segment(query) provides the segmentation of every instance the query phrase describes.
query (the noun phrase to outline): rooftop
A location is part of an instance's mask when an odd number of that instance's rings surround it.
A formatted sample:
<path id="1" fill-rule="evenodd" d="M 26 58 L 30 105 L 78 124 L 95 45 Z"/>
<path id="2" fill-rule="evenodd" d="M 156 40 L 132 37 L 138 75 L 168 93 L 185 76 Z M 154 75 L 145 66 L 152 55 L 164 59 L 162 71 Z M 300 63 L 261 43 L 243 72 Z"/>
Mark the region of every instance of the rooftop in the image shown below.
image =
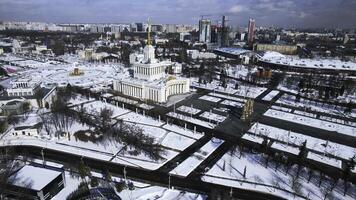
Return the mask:
<path id="1" fill-rule="evenodd" d="M 56 178 L 61 175 L 61 172 L 38 167 L 30 166 L 31 165 L 26 165 L 10 177 L 10 180 L 13 180 L 13 185 L 20 187 L 27 188 L 38 191 L 42 190 L 44 187 Z"/>
<path id="2" fill-rule="evenodd" d="M 301 59 L 295 56 L 289 56 L 281 54 L 277 52 L 269 51 L 265 52 L 263 52 L 258 54 L 259 60 L 270 63 L 295 67 L 302 68 L 314 68 L 316 69 L 335 70 L 356 71 L 356 63 L 354 62 L 344 61 L 337 59 L 332 58 L 329 59 L 325 58 L 305 59 Z"/>

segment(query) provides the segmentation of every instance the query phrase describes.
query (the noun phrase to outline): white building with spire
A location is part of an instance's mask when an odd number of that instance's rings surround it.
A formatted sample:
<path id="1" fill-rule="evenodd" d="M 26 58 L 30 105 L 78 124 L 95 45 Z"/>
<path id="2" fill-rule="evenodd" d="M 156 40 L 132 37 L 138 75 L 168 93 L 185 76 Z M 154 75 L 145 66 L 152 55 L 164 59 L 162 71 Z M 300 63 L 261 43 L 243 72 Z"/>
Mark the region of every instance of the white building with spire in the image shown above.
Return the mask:
<path id="1" fill-rule="evenodd" d="M 149 25 L 147 45 L 145 47 L 143 51 L 144 53 L 143 59 L 137 61 L 133 63 L 133 71 L 134 73 L 133 77 L 121 79 L 114 81 L 113 89 L 125 95 L 143 100 L 147 100 L 159 103 L 165 103 L 170 96 L 187 93 L 190 91 L 190 83 L 189 79 L 184 78 L 176 77 L 172 75 L 166 74 L 166 68 L 175 65 L 170 61 L 160 61 L 155 58 L 155 48 L 151 45 L 150 30 L 150 25 Z"/>

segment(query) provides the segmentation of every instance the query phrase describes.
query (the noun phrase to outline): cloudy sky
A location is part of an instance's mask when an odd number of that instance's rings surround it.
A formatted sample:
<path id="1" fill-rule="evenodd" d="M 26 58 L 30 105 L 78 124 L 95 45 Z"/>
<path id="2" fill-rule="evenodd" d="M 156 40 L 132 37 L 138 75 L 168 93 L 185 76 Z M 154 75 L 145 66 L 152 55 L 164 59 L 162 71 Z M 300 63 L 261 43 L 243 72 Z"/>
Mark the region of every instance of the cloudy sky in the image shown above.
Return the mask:
<path id="1" fill-rule="evenodd" d="M 245 26 L 249 17 L 256 18 L 256 25 L 267 26 L 304 27 L 342 27 L 356 28 L 356 0 L 0 0 L 0 20 L 6 21 L 10 20 L 23 21 L 40 21 L 60 23 L 65 23 L 69 22 L 76 23 L 82 22 L 99 23 L 114 23 L 146 21 L 147 17 L 151 17 L 153 22 L 158 23 L 177 23 L 196 24 L 201 15 L 210 15 L 214 23 L 223 14 L 227 15 L 230 20 L 228 23 L 234 26 Z"/>

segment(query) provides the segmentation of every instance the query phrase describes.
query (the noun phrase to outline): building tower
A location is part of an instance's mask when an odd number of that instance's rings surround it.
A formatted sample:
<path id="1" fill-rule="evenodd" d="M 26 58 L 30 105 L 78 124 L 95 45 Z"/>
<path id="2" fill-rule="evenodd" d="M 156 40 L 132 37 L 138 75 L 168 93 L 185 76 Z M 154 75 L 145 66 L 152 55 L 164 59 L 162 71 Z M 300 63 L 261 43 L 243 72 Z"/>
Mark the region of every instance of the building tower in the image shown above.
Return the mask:
<path id="1" fill-rule="evenodd" d="M 207 19 L 201 19 L 199 22 L 199 41 L 205 43 L 210 43 L 211 39 L 211 21 Z"/>
<path id="2" fill-rule="evenodd" d="M 222 16 L 222 20 L 221 35 L 221 47 L 229 46 L 228 45 L 228 33 L 227 20 L 226 16 Z"/>
<path id="3" fill-rule="evenodd" d="M 246 122 L 250 120 L 251 120 L 253 113 L 254 105 L 254 101 L 252 99 L 248 99 L 245 104 L 243 108 L 243 112 L 241 118 L 241 120 Z"/>
<path id="4" fill-rule="evenodd" d="M 248 28 L 248 45 L 251 46 L 253 45 L 254 40 L 255 24 L 255 20 L 253 19 L 249 19 Z"/>
<path id="5" fill-rule="evenodd" d="M 148 19 L 148 25 L 147 38 L 147 42 L 146 47 L 145 45 L 143 52 L 144 50 L 144 61 L 147 63 L 152 63 L 155 59 L 155 50 L 153 46 L 152 47 L 151 34 L 151 30 L 150 19 Z"/>

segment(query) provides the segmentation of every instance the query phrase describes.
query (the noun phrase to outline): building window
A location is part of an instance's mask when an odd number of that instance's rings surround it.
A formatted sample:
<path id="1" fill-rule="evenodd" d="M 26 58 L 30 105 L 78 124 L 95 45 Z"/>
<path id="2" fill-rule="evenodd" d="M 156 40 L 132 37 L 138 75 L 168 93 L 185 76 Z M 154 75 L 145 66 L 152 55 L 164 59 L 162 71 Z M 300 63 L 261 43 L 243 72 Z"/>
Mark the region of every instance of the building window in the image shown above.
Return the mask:
<path id="1" fill-rule="evenodd" d="M 22 135 L 25 135 L 25 131 L 22 131 Z"/>
<path id="2" fill-rule="evenodd" d="M 59 186 L 63 185 L 63 179 L 62 181 L 58 183 L 58 187 L 61 187 Z"/>

